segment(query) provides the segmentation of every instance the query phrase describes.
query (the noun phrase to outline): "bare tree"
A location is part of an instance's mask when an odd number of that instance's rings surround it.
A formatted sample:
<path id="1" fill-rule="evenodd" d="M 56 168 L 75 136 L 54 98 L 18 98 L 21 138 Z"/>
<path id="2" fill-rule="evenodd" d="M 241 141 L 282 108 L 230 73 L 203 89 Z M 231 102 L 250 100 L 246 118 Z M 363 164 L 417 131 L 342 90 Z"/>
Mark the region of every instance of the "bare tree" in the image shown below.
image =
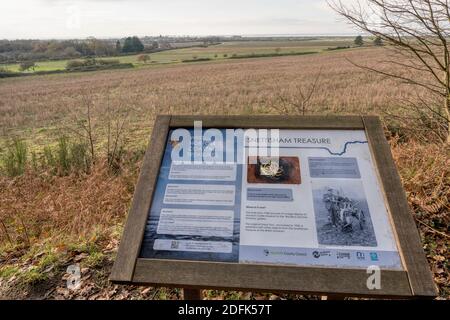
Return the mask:
<path id="1" fill-rule="evenodd" d="M 120 169 L 120 164 L 125 143 L 125 128 L 127 121 L 128 115 L 128 111 L 121 115 L 118 110 L 112 110 L 108 98 L 107 105 L 107 111 L 106 115 L 107 125 L 107 161 L 108 167 L 112 170 L 116 172 Z M 127 108 L 122 108 L 118 108 L 124 110 Z"/>
<path id="2" fill-rule="evenodd" d="M 91 157 L 90 162 L 95 163 L 96 156 L 95 143 L 96 142 L 95 133 L 97 125 L 94 119 L 93 113 L 94 103 L 92 94 L 91 92 L 82 95 L 81 100 L 82 105 L 85 109 L 85 113 L 81 112 L 82 116 L 79 116 L 78 110 L 73 110 L 74 120 L 76 124 L 76 128 L 71 128 L 71 126 L 64 126 L 65 130 L 69 131 L 87 143 Z"/>
<path id="3" fill-rule="evenodd" d="M 94 130 L 94 126 L 92 114 L 92 109 L 93 105 L 92 101 L 89 97 L 85 96 L 83 96 L 83 100 L 84 104 L 86 107 L 86 123 L 81 121 L 79 123 L 82 129 L 86 132 L 87 138 L 90 148 L 92 160 L 93 163 L 95 163 L 95 153 Z"/>
<path id="4" fill-rule="evenodd" d="M 380 39 L 387 44 L 387 48 L 391 51 L 392 58 L 383 62 L 401 67 L 399 68 L 382 69 L 378 67 L 355 65 L 380 74 L 400 80 L 409 85 L 424 88 L 433 98 L 424 103 L 414 104 L 414 108 L 435 118 L 446 128 L 446 141 L 450 145 L 450 55 L 449 51 L 450 19 L 449 0 L 358 0 L 352 5 L 346 5 L 340 0 L 336 1 L 330 0 L 329 5 L 339 14 L 359 29 Z M 441 101 L 437 106 L 428 102 L 437 100 Z"/>

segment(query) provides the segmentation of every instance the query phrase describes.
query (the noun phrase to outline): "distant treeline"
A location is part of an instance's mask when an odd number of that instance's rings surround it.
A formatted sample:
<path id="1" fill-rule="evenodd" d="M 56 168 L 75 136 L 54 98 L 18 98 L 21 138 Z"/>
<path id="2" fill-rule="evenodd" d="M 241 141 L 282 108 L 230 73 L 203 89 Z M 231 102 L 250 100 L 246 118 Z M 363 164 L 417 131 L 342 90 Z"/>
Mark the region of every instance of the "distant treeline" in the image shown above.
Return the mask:
<path id="1" fill-rule="evenodd" d="M 0 63 L 13 63 L 25 61 L 32 61 L 55 60 L 88 57 L 103 57 L 154 50 L 158 48 L 158 42 L 154 41 L 144 45 L 138 37 L 129 37 L 122 40 L 102 40 L 91 38 L 84 40 L 0 40 Z"/>

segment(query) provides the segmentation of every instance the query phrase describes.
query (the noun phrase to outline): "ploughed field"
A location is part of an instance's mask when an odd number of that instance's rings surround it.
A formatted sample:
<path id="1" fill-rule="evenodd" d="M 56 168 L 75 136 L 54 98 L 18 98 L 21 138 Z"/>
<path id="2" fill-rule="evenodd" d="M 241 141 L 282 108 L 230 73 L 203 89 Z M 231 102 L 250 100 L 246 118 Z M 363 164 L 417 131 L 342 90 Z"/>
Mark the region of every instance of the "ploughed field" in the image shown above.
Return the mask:
<path id="1" fill-rule="evenodd" d="M 345 58 L 350 58 L 363 63 L 375 63 L 383 57 L 383 49 L 362 49 L 352 51 L 323 53 L 314 55 L 233 60 L 217 63 L 185 64 L 133 70 L 119 70 L 77 74 L 40 76 L 0 80 L 0 113 L 1 141 L 15 136 L 25 139 L 29 145 L 39 148 L 52 142 L 57 132 L 76 123 L 86 111 L 86 100 L 92 101 L 92 114 L 100 131 L 105 128 L 104 117 L 106 110 L 119 110 L 127 120 L 127 138 L 131 144 L 143 144 L 147 141 L 155 115 L 159 113 L 186 114 L 277 114 L 286 99 L 293 99 L 299 95 L 299 90 L 307 90 L 318 76 L 317 87 L 308 107 L 307 114 L 381 114 L 385 108 L 396 108 L 394 101 L 410 95 L 409 89 L 394 82 L 366 72 L 353 66 Z"/>

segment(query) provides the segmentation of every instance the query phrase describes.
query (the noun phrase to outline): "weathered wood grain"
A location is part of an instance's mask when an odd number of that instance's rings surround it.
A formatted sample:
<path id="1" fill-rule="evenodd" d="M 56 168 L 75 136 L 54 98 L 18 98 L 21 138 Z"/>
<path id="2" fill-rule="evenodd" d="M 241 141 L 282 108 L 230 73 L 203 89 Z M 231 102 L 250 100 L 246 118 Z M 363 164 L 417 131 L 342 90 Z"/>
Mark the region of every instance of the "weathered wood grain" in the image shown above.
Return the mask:
<path id="1" fill-rule="evenodd" d="M 363 118 L 370 147 L 374 158 L 380 181 L 381 181 L 390 214 L 393 222 L 394 230 L 396 234 L 400 253 L 407 272 L 413 295 L 425 297 L 434 297 L 438 294 L 422 247 L 421 239 L 409 207 L 405 193 L 388 143 L 385 137 L 380 119 L 374 116 L 367 116 Z"/>
<path id="2" fill-rule="evenodd" d="M 110 280 L 118 282 L 128 282 L 132 281 L 135 264 L 138 257 L 150 207 L 159 172 L 160 166 L 166 143 L 168 134 L 170 120 L 170 116 L 157 116 L 148 149 L 145 155 L 137 185 L 135 191 L 131 208 L 126 223 L 116 259 L 110 276 Z"/>
<path id="3" fill-rule="evenodd" d="M 360 116 L 273 116 L 269 115 L 247 116 L 210 116 L 206 115 L 180 116 L 173 115 L 169 126 L 174 127 L 193 127 L 195 121 L 201 121 L 204 128 L 210 127 L 219 128 L 257 128 L 280 129 L 351 129 L 364 129 L 364 125 Z"/>
<path id="4" fill-rule="evenodd" d="M 340 116 L 158 116 L 149 148 L 146 154 L 115 265 L 110 278 L 115 282 L 134 283 L 182 287 L 190 289 L 208 288 L 300 293 L 348 296 L 403 297 L 434 297 L 436 292 L 422 248 L 417 229 L 410 213 L 405 195 L 387 142 L 384 136 L 380 121 L 377 117 Z M 366 283 L 368 276 L 365 269 L 327 268 L 209 262 L 144 259 L 138 258 L 147 218 L 169 129 L 179 127 L 192 127 L 194 121 L 202 120 L 203 128 L 235 128 L 316 129 L 326 130 L 333 129 L 366 130 L 368 138 L 388 206 L 393 227 L 406 271 L 383 270 L 381 274 L 382 290 L 368 290 Z"/>
<path id="5" fill-rule="evenodd" d="M 365 269 L 322 268 L 290 266 L 229 263 L 144 259 L 138 259 L 134 276 L 132 282 L 165 286 L 238 290 L 247 290 L 271 292 L 294 292 L 308 294 L 340 294 L 346 296 L 411 297 L 411 292 L 406 273 L 402 271 L 381 271 L 381 290 L 368 290 L 367 285 L 368 275 Z"/>

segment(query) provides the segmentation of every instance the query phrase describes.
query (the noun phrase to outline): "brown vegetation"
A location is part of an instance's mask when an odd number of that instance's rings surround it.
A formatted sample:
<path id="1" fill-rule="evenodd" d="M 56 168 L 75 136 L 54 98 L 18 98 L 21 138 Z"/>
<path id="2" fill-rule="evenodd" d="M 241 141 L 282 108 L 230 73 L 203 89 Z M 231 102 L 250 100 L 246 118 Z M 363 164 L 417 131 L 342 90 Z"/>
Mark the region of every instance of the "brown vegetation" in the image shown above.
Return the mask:
<path id="1" fill-rule="evenodd" d="M 148 68 L 130 71 L 110 71 L 88 74 L 58 75 L 5 80 L 0 81 L 0 148 L 13 137 L 23 137 L 30 148 L 38 153 L 46 146 L 55 142 L 60 132 L 73 132 L 86 112 L 85 99 L 89 98 L 92 103 L 91 112 L 96 148 L 107 149 L 111 125 L 106 115 L 112 110 L 119 116 L 128 117 L 125 148 L 129 154 L 141 151 L 151 132 L 154 116 L 159 113 L 188 114 L 242 114 L 275 113 L 281 102 L 280 93 L 290 102 L 300 85 L 309 87 L 320 72 L 317 84 L 317 94 L 311 95 L 306 114 L 377 114 L 384 115 L 388 112 L 403 112 L 397 101 L 410 96 L 408 89 L 391 79 L 386 79 L 357 68 L 346 61 L 345 56 L 364 62 L 376 62 L 383 54 L 383 49 L 362 49 L 357 51 L 337 52 L 318 55 L 230 61 L 220 63 Z M 107 274 L 117 246 L 121 226 L 129 206 L 137 175 L 140 155 L 122 164 L 120 173 L 108 171 L 106 156 L 100 157 L 89 173 L 75 172 L 59 178 L 44 170 L 38 174 L 28 169 L 25 174 L 15 178 L 0 177 L 0 295 L 23 297 L 4 289 L 26 279 L 28 284 L 46 280 L 38 277 L 48 266 L 49 257 L 57 257 L 63 267 L 75 261 L 84 264 L 90 277 L 97 279 L 95 285 L 86 280 L 86 286 L 92 286 L 82 294 L 52 289 L 51 294 L 44 290 L 39 297 L 62 298 L 146 298 L 179 298 L 179 291 L 150 291 L 145 288 L 115 287 L 106 283 Z M 421 127 L 408 127 L 414 134 L 399 125 L 405 121 L 385 116 L 393 152 L 419 228 L 427 255 L 442 297 L 447 299 L 450 295 L 449 260 L 448 248 L 450 240 L 448 232 L 450 205 L 450 149 L 441 145 L 429 132 Z M 63 287 L 64 270 L 56 268 L 51 279 L 56 279 L 57 285 Z M 97 250 L 79 249 L 80 243 L 91 243 Z M 207 297 L 225 296 L 223 292 L 207 291 Z M 36 267 L 34 275 L 27 270 L 31 264 Z M 232 297 L 251 297 L 247 295 L 237 294 Z M 50 246 L 43 254 L 40 248 Z M 271 295 L 253 296 L 267 298 Z"/>
<path id="2" fill-rule="evenodd" d="M 88 238 L 94 234 L 121 223 L 127 212 L 131 196 L 134 189 L 135 172 L 123 172 L 119 176 L 108 174 L 107 167 L 97 166 L 88 174 L 74 174 L 64 177 L 60 177 L 47 174 L 37 175 L 32 172 L 28 172 L 22 176 L 14 179 L 6 177 L 0 177 L 1 198 L 0 203 L 0 220 L 4 226 L 0 237 L 0 241 L 10 241 L 14 243 L 26 243 L 47 238 L 52 238 L 56 241 L 81 238 Z"/>
<path id="3" fill-rule="evenodd" d="M 41 142 L 46 143 L 54 136 L 54 130 L 63 123 L 67 125 L 75 116 L 84 110 L 83 97 L 89 95 L 94 101 L 97 117 L 103 115 L 109 104 L 130 111 L 132 130 L 130 139 L 145 141 L 156 113 L 188 114 L 204 114 L 208 113 L 233 114 L 274 113 L 271 107 L 280 105 L 280 93 L 288 96 L 297 94 L 298 85 L 310 86 L 311 81 L 321 72 L 316 91 L 320 93 L 312 96 L 309 102 L 309 113 L 331 114 L 338 113 L 350 114 L 379 113 L 385 109 L 398 108 L 398 100 L 410 97 L 410 90 L 392 80 L 384 79 L 378 75 L 370 74 L 351 65 L 345 58 L 350 57 L 362 63 L 366 62 L 375 63 L 383 57 L 383 49 L 375 50 L 364 49 L 350 52 L 336 52 L 317 55 L 229 61 L 218 63 L 148 68 L 137 70 L 106 71 L 93 74 L 60 75 L 35 77 L 0 81 L 0 126 L 3 130 L 3 138 L 16 134 L 28 138 L 37 133 L 39 139 L 32 138 L 33 144 Z"/>

